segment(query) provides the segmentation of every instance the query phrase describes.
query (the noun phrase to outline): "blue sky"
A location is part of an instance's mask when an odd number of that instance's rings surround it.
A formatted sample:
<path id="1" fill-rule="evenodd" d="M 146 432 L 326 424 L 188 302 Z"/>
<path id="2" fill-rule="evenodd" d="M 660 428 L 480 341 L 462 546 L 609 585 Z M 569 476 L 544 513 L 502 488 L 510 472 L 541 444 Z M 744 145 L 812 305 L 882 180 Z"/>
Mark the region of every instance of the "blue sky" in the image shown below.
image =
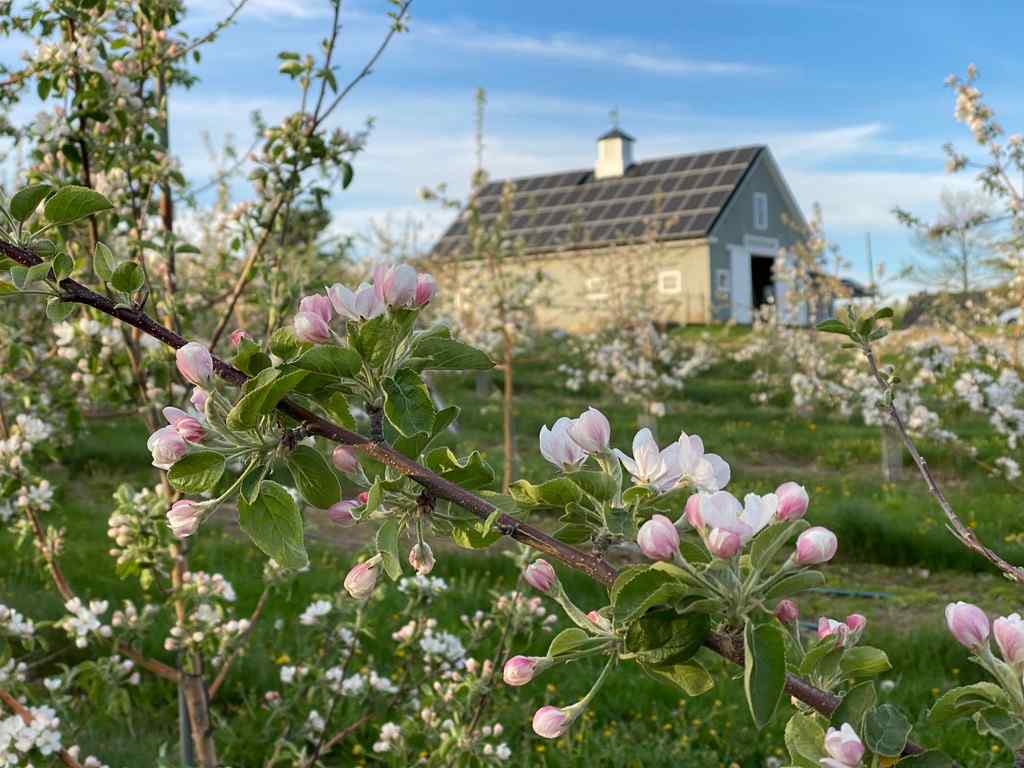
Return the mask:
<path id="1" fill-rule="evenodd" d="M 805 212 L 818 200 L 823 206 L 829 234 L 853 263 L 852 274 L 864 276 L 864 233 L 871 232 L 876 256 L 895 266 L 915 258 L 910 242 L 888 211 L 897 204 L 927 215 L 943 187 L 968 186 L 971 178 L 944 174 L 941 145 L 949 140 L 969 149 L 969 134 L 952 120 L 952 98 L 942 79 L 975 61 L 982 73 L 981 85 L 1009 130 L 1024 130 L 1022 29 L 1024 6 L 1014 0 L 987 3 L 818 0 L 684 0 L 666 2 L 414 0 L 409 33 L 398 37 L 377 68 L 337 113 L 337 124 L 355 130 L 371 115 L 377 120 L 366 154 L 357 160 L 354 186 L 335 197 L 338 227 L 359 230 L 372 218 L 415 216 L 422 220 L 426 239 L 444 227 L 447 215 L 417 200 L 417 188 L 446 181 L 455 193 L 464 193 L 473 164 L 473 91 L 479 85 L 488 90 L 485 163 L 494 178 L 592 165 L 596 137 L 608 127 L 608 111 L 617 106 L 623 127 L 636 137 L 638 159 L 755 142 L 770 145 Z M 205 128 L 216 142 L 229 132 L 245 147 L 251 136 L 247 114 L 257 108 L 273 119 L 296 107 L 296 91 L 276 70 L 278 49 L 314 50 L 329 21 L 326 4 L 315 0 L 251 0 L 238 21 L 207 53 L 198 72 L 203 82 L 172 106 L 172 140 L 190 175 L 201 178 L 212 170 L 198 133 Z M 352 75 L 373 50 L 386 29 L 384 0 L 347 0 L 339 80 Z M 201 31 L 229 7 L 227 0 L 190 0 L 192 30 Z"/>

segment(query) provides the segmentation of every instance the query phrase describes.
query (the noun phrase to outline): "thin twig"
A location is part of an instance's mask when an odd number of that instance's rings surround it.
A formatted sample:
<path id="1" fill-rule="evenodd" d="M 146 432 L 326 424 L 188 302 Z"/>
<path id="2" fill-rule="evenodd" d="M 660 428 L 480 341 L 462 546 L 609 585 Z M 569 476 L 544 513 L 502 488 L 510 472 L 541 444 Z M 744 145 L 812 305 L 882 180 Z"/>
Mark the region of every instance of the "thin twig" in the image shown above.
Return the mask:
<path id="1" fill-rule="evenodd" d="M 22 718 L 23 722 L 27 725 L 32 723 L 34 719 L 32 713 L 5 690 L 0 687 L 0 703 L 2 703 L 16 714 Z M 57 755 L 67 768 L 82 768 L 81 764 L 65 750 L 61 749 L 57 751 Z"/>

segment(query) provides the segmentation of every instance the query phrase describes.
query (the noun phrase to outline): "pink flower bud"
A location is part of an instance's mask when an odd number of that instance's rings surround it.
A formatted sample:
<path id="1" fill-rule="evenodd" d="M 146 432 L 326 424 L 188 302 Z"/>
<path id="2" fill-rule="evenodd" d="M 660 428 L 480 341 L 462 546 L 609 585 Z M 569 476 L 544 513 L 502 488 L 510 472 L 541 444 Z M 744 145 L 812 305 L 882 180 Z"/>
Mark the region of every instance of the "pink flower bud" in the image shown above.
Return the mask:
<path id="1" fill-rule="evenodd" d="M 849 628 L 852 633 L 856 633 L 858 637 L 863 632 L 866 627 L 867 621 L 866 617 L 861 614 L 855 613 L 848 616 L 845 623 Z"/>
<path id="2" fill-rule="evenodd" d="M 642 525 L 637 535 L 637 543 L 641 551 L 646 557 L 656 560 L 671 560 L 679 545 L 679 535 L 672 521 L 663 515 L 656 514 Z"/>
<path id="3" fill-rule="evenodd" d="M 557 576 L 552 566 L 545 560 L 541 559 L 537 559 L 526 568 L 524 572 L 524 579 L 533 588 L 546 593 L 550 591 L 557 582 Z"/>
<path id="4" fill-rule="evenodd" d="M 986 615 L 978 606 L 961 601 L 946 605 L 945 614 L 947 625 L 954 638 L 963 645 L 973 650 L 978 648 L 987 642 L 990 632 L 989 620 Z"/>
<path id="5" fill-rule="evenodd" d="M 803 518 L 806 513 L 809 503 L 809 497 L 805 488 L 797 483 L 791 481 L 782 484 L 776 489 L 775 494 L 778 500 L 778 504 L 775 513 L 776 519 L 780 521 L 791 521 Z"/>
<path id="6" fill-rule="evenodd" d="M 435 295 L 437 290 L 437 286 L 433 277 L 430 274 L 422 273 L 417 276 L 416 292 L 414 300 L 416 305 L 420 307 L 424 306 L 430 302 Z"/>
<path id="7" fill-rule="evenodd" d="M 1019 614 L 1014 613 L 1006 617 L 999 617 L 993 622 L 992 629 L 996 642 L 1005 661 L 1012 665 L 1024 664 L 1024 621 Z"/>
<path id="8" fill-rule="evenodd" d="M 775 617 L 783 624 L 795 624 L 799 619 L 799 612 L 797 604 L 794 601 L 786 599 L 779 602 L 775 610 Z"/>
<path id="9" fill-rule="evenodd" d="M 229 339 L 231 346 L 237 348 L 241 343 L 244 338 L 251 338 L 245 329 L 236 329 L 229 334 Z"/>
<path id="10" fill-rule="evenodd" d="M 832 559 L 836 553 L 838 545 L 837 539 L 834 533 L 824 527 L 816 526 L 801 533 L 796 542 L 795 562 L 801 566 L 823 564 Z"/>
<path id="11" fill-rule="evenodd" d="M 206 388 L 212 380 L 213 374 L 213 363 L 211 354 L 204 346 L 196 342 L 189 342 L 176 351 L 176 365 L 183 378 L 195 385 Z"/>
<path id="12" fill-rule="evenodd" d="M 356 498 L 360 505 L 366 505 L 368 501 L 368 491 L 363 491 L 358 494 Z"/>
<path id="13" fill-rule="evenodd" d="M 553 739 L 562 735 L 568 728 L 571 723 L 569 716 L 563 709 L 548 705 L 537 710 L 533 718 L 532 725 L 536 734 L 544 738 Z"/>
<path id="14" fill-rule="evenodd" d="M 836 620 L 823 616 L 819 618 L 817 633 L 819 640 L 823 640 L 829 637 L 835 637 L 837 647 L 847 647 L 850 633 L 849 627 L 845 624 Z"/>
<path id="15" fill-rule="evenodd" d="M 328 297 L 320 294 L 312 294 L 301 299 L 299 305 L 298 312 L 314 314 L 320 317 L 325 324 L 330 323 L 332 316 L 332 303 Z"/>
<path id="16" fill-rule="evenodd" d="M 865 749 L 861 741 L 849 723 L 843 723 L 840 729 L 830 727 L 826 734 L 824 744 L 826 750 L 834 762 L 822 763 L 832 768 L 855 768 L 861 764 Z"/>
<path id="17" fill-rule="evenodd" d="M 298 312 L 293 319 L 293 328 L 296 338 L 303 342 L 317 344 L 327 342 L 330 338 L 330 328 L 320 315 L 309 312 Z"/>
<path id="18" fill-rule="evenodd" d="M 335 523 L 344 526 L 351 524 L 355 522 L 352 510 L 358 505 L 356 501 L 350 500 L 342 500 L 328 508 L 327 513 L 330 520 Z"/>
<path id="19" fill-rule="evenodd" d="M 173 426 L 180 436 L 188 442 L 195 443 L 200 443 L 206 433 L 202 425 L 196 418 L 177 408 L 171 407 L 164 407 L 163 414 L 171 426 Z"/>
<path id="20" fill-rule="evenodd" d="M 380 293 L 388 305 L 402 307 L 412 304 L 416 296 L 418 279 L 416 270 L 407 264 L 398 264 L 388 269 L 384 274 L 380 286 Z"/>
<path id="21" fill-rule="evenodd" d="M 587 452 L 592 454 L 605 452 L 609 449 L 610 435 L 610 424 L 607 418 L 598 410 L 591 407 L 573 421 L 568 428 L 568 435 L 573 441 Z"/>
<path id="22" fill-rule="evenodd" d="M 536 660 L 530 657 L 518 655 L 510 658 L 505 664 L 503 670 L 503 678 L 506 684 L 517 687 L 529 683 L 535 675 L 537 667 Z"/>
<path id="23" fill-rule="evenodd" d="M 355 566 L 349 571 L 344 580 L 344 588 L 355 600 L 365 600 L 369 598 L 375 587 L 379 573 L 380 556 L 376 555 L 368 560 Z"/>
<path id="24" fill-rule="evenodd" d="M 208 393 L 199 387 L 195 387 L 192 392 L 190 399 L 191 404 L 201 413 L 205 413 L 206 404 L 208 399 Z"/>
<path id="25" fill-rule="evenodd" d="M 332 461 L 335 467 L 340 471 L 346 474 L 356 473 L 360 466 L 359 461 L 353 449 L 343 445 L 337 445 L 332 452 Z"/>
<path id="26" fill-rule="evenodd" d="M 707 534 L 707 546 L 709 551 L 716 557 L 723 559 L 730 559 L 740 552 L 743 544 L 742 539 L 739 534 L 725 529 L 718 528 L 714 528 Z"/>
<path id="27" fill-rule="evenodd" d="M 151 452 L 154 466 L 161 469 L 168 469 L 188 452 L 188 445 L 173 426 L 166 426 L 151 434 L 147 442 L 147 447 Z"/>
<path id="28" fill-rule="evenodd" d="M 700 511 L 701 501 L 701 495 L 697 493 L 688 497 L 684 510 L 684 514 L 687 520 L 694 529 L 701 530 L 704 528 L 704 521 Z"/>
<path id="29" fill-rule="evenodd" d="M 176 538 L 183 539 L 193 534 L 198 529 L 200 508 L 196 503 L 190 500 L 180 500 L 172 504 L 166 515 L 169 527 Z"/>
<path id="30" fill-rule="evenodd" d="M 408 557 L 408 561 L 411 567 L 420 575 L 427 575 L 433 570 L 435 563 L 435 559 L 432 550 L 428 544 L 424 542 L 417 544 L 411 548 Z"/>

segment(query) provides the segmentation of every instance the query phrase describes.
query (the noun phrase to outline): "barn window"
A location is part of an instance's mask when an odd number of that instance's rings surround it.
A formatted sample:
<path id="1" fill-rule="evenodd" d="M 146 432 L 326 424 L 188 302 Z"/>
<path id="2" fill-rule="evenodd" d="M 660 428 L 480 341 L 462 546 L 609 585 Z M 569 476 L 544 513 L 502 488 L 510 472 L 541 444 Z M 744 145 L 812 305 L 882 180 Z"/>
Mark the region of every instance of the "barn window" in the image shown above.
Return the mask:
<path id="1" fill-rule="evenodd" d="M 589 300 L 597 300 L 606 299 L 608 296 L 606 289 L 605 279 L 602 277 L 591 277 L 586 279 L 585 283 L 586 291 L 586 298 Z"/>
<path id="2" fill-rule="evenodd" d="M 658 280 L 658 284 L 659 292 L 665 294 L 676 294 L 682 292 L 682 276 L 680 270 L 664 270 L 659 273 Z"/>
<path id="3" fill-rule="evenodd" d="M 754 212 L 754 228 L 760 230 L 766 230 L 768 227 L 768 202 L 766 193 L 759 192 L 754 194 L 753 198 Z"/>
<path id="4" fill-rule="evenodd" d="M 725 269 L 717 269 L 715 273 L 715 279 L 716 291 L 723 293 L 728 293 L 730 286 L 730 278 L 729 271 Z"/>

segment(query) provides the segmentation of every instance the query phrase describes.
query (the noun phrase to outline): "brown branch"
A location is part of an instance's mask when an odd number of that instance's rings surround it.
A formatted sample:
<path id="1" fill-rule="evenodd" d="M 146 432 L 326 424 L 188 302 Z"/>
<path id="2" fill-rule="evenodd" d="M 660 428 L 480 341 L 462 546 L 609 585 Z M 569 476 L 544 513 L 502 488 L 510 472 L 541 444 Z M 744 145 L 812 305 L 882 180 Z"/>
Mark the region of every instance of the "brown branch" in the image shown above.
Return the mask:
<path id="1" fill-rule="evenodd" d="M 208 690 L 209 699 L 213 700 L 223 683 L 232 665 L 243 650 L 257 622 L 261 616 L 271 592 L 271 586 L 266 586 L 260 595 L 255 608 L 249 618 L 249 624 L 245 631 L 240 634 L 235 648 L 222 665 Z"/>
<path id="2" fill-rule="evenodd" d="M 929 492 L 936 501 L 947 519 L 948 527 L 953 534 L 964 546 L 980 555 L 998 568 L 1011 580 L 1024 584 L 1024 569 L 1007 561 L 980 541 L 976 534 L 962 521 L 946 498 L 934 477 L 927 463 L 918 450 L 892 397 L 892 385 L 879 370 L 875 356 L 870 346 L 864 346 L 862 350 L 867 360 L 870 372 L 884 392 L 890 395 L 887 410 L 900 435 L 903 442 L 924 480 Z"/>
<path id="3" fill-rule="evenodd" d="M 0 687 L 0 701 L 17 715 L 20 716 L 25 724 L 31 724 L 33 721 L 32 713 L 5 690 Z M 61 749 L 56 753 L 63 764 L 69 768 L 82 768 L 81 764 L 65 750 Z"/>
<path id="4" fill-rule="evenodd" d="M 276 408 L 279 412 L 302 423 L 307 433 L 320 435 L 338 443 L 352 446 L 419 483 L 436 497 L 451 501 L 484 521 L 497 509 L 490 503 L 399 453 L 384 441 L 376 441 L 342 428 L 287 400 L 282 400 Z M 602 558 L 562 543 L 536 528 L 502 513 L 494 524 L 504 534 L 585 574 L 606 587 L 612 585 L 617 575 L 615 568 Z M 64 300 L 91 306 L 142 331 L 177 350 L 187 342 L 183 337 L 161 325 L 143 312 L 124 305 L 118 305 L 71 279 L 64 279 L 59 284 L 65 293 Z M 786 691 L 826 716 L 839 704 L 834 696 L 793 675 L 787 675 Z M 733 638 L 712 632 L 705 641 L 707 647 L 730 661 L 743 664 L 743 646 Z M 0 240 L 0 253 L 18 263 L 30 267 L 42 262 L 35 254 Z M 246 374 L 214 356 L 214 371 L 227 382 L 239 386 L 249 380 Z M 920 753 L 923 748 L 909 741 L 906 748 L 908 754 Z"/>

